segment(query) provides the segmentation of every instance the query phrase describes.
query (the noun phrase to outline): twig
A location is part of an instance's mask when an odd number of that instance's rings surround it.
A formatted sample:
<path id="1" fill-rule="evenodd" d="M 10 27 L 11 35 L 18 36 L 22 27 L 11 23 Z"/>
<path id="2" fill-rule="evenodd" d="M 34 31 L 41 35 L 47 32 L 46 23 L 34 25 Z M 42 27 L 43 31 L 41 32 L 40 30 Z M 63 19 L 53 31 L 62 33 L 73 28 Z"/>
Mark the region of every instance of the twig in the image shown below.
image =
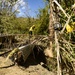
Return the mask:
<path id="1" fill-rule="evenodd" d="M 60 46 L 60 50 L 61 49 L 67 53 L 69 55 L 73 57 L 71 53 L 70 52 L 65 50 L 66 49 Z"/>
<path id="2" fill-rule="evenodd" d="M 61 35 L 63 33 L 70 20 L 71 16 L 69 16 L 67 21 L 66 22 L 66 23 L 60 33 Z"/>
<path id="3" fill-rule="evenodd" d="M 73 51 L 73 48 L 72 47 L 73 45 L 68 41 L 64 39 L 62 36 L 62 40 L 60 42 L 63 43 L 63 46 L 68 50 L 69 53 L 71 51 L 72 52 Z M 72 50 L 72 51 L 71 50 Z"/>
<path id="4" fill-rule="evenodd" d="M 6 51 L 2 53 L 0 53 L 0 56 L 4 55 L 10 52 L 11 52 L 11 50 L 7 50 L 9 51 Z"/>
<path id="5" fill-rule="evenodd" d="M 71 46 L 72 44 L 66 40 L 62 37 L 62 38 L 64 42 L 64 44 L 65 42 L 72 51 L 73 49 Z"/>
<path id="6" fill-rule="evenodd" d="M 68 16 L 65 11 L 57 1 L 58 0 L 54 0 L 54 1 L 58 6 L 63 13 L 64 13 L 67 18 L 68 18 Z"/>
<path id="7" fill-rule="evenodd" d="M 62 75 L 61 72 L 60 61 L 61 61 L 59 49 L 59 45 L 57 35 L 56 30 L 55 32 L 55 45 L 56 45 L 55 49 L 57 52 L 57 65 L 58 63 L 57 68 L 58 70 L 57 75 Z"/>
<path id="8" fill-rule="evenodd" d="M 12 58 L 12 55 L 18 51 L 20 50 L 17 48 L 16 48 L 10 52 L 5 61 L 6 62 L 11 56 Z"/>

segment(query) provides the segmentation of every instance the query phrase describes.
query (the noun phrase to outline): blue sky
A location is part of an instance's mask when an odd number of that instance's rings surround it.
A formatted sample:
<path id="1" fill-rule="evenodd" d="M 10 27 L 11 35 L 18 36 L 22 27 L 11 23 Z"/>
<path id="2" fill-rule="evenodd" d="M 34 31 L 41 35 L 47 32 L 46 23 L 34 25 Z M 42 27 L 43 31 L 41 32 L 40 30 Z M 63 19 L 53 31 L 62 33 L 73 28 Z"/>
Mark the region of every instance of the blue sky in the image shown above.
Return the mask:
<path id="1" fill-rule="evenodd" d="M 39 7 L 40 8 L 43 8 L 44 7 L 44 3 L 43 0 L 28 0 L 28 4 L 30 8 L 30 12 L 28 13 L 32 16 L 35 16 L 38 12 Z"/>
<path id="2" fill-rule="evenodd" d="M 20 5 L 20 8 L 19 6 L 18 10 L 20 13 L 16 14 L 20 17 L 23 16 L 24 17 L 25 16 L 36 17 L 37 12 L 38 14 L 38 9 L 40 8 L 44 8 L 45 4 L 44 4 L 43 0 L 18 0 Z M 18 7 L 17 5 L 14 7 Z"/>

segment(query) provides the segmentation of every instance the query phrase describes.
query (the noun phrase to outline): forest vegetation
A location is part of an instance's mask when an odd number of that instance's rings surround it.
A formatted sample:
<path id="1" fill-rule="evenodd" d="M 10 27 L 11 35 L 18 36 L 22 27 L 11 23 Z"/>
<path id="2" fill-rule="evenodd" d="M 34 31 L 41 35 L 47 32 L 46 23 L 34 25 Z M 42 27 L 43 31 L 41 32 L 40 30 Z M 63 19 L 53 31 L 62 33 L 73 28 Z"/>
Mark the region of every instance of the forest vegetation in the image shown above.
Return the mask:
<path id="1" fill-rule="evenodd" d="M 28 15 L 26 16 L 28 17 L 17 17 L 16 14 L 19 13 L 17 10 L 13 10 L 13 6 L 16 4 L 17 0 L 7 0 L 3 1 L 0 1 L 0 33 L 3 34 L 29 34 L 29 30 L 31 26 L 35 25 L 34 34 L 37 35 L 48 35 L 50 40 L 49 45 L 51 50 L 52 49 L 51 53 L 55 54 L 54 56 L 51 56 L 55 58 L 57 57 L 58 64 L 59 64 L 59 63 L 63 62 L 69 70 L 69 71 L 73 70 L 73 67 L 71 64 L 72 64 L 73 60 L 75 60 L 75 3 L 74 5 L 75 1 L 73 0 L 44 0 L 45 4 L 45 7 L 43 8 L 38 9 L 39 14 L 35 14 L 38 16 L 36 17 L 32 17 Z M 57 56 L 56 57 L 56 52 L 54 51 L 54 47 L 57 52 L 58 49 L 59 51 L 57 55 L 59 56 Z M 56 25 L 57 23 L 61 25 L 60 27 L 62 28 L 59 28 L 59 26 L 55 26 L 54 28 L 55 23 Z M 60 66 L 58 65 L 58 70 L 59 72 L 60 70 Z M 51 67 L 49 64 L 50 64 L 48 61 L 49 68 L 50 67 Z M 60 61 L 59 57 L 60 59 L 61 57 L 61 62 Z M 60 75 L 62 74 L 57 74 Z M 51 60 L 50 58 L 49 62 L 50 60 Z M 70 69 L 71 67 L 72 69 Z"/>

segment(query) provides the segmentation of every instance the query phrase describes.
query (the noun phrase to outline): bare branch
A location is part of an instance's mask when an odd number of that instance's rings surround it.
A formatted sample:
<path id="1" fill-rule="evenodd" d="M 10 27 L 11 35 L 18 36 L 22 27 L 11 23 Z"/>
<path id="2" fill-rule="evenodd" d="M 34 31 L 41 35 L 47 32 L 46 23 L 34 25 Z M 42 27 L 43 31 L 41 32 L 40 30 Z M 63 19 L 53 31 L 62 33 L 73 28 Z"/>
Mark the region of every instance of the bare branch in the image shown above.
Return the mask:
<path id="1" fill-rule="evenodd" d="M 71 16 L 69 16 L 67 21 L 66 22 L 66 23 L 60 33 L 61 35 L 63 33 L 70 20 Z"/>
<path id="2" fill-rule="evenodd" d="M 61 61 L 60 54 L 59 48 L 60 50 L 59 45 L 59 44 L 56 31 L 55 32 L 55 45 L 56 45 L 55 49 L 57 52 L 57 62 L 58 66 L 57 64 L 58 73 L 57 71 L 58 74 L 56 75 L 62 75 L 61 72 L 60 61 Z"/>
<path id="3" fill-rule="evenodd" d="M 66 12 L 65 11 L 57 1 L 58 0 L 54 0 L 54 1 L 58 6 L 63 13 L 64 13 L 67 18 L 68 18 L 68 16 Z"/>

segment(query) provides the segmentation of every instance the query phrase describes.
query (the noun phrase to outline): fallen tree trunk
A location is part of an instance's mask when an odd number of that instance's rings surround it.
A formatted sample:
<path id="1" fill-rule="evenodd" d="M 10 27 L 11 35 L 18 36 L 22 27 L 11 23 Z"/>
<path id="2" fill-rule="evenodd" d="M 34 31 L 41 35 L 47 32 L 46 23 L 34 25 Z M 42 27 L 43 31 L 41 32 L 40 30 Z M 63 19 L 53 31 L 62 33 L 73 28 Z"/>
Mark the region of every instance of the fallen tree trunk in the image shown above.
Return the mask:
<path id="1" fill-rule="evenodd" d="M 35 45 L 36 40 L 33 41 L 33 42 L 24 46 L 22 46 L 18 48 L 16 48 L 10 52 L 5 61 L 3 61 L 0 65 L 0 69 L 2 67 L 6 67 L 10 66 L 12 62 L 8 64 L 7 63 L 8 61 L 14 54 L 15 53 L 19 51 L 21 51 L 23 57 L 24 63 L 32 51 Z"/>
<path id="2" fill-rule="evenodd" d="M 23 57 L 24 63 L 32 51 L 35 45 L 34 42 L 36 41 L 32 42 L 32 43 L 18 48 L 21 52 Z"/>

